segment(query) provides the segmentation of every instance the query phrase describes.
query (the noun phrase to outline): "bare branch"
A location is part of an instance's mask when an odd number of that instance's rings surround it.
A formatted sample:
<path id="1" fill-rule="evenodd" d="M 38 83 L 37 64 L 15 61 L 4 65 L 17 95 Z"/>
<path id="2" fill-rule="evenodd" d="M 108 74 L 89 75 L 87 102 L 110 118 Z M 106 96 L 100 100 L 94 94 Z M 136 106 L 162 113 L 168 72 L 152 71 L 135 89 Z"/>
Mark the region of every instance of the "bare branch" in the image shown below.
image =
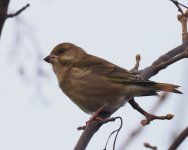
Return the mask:
<path id="1" fill-rule="evenodd" d="M 19 10 L 16 12 L 12 14 L 7 14 L 9 4 L 10 0 L 0 0 L 0 38 L 1 36 L 2 31 L 3 27 L 3 26 L 7 18 L 9 18 L 14 17 L 18 15 L 28 7 L 31 5 L 27 4 L 27 5 L 23 7 Z"/>
<path id="2" fill-rule="evenodd" d="M 93 120 L 94 121 L 90 121 L 87 125 L 84 131 L 79 139 L 79 140 L 76 145 L 74 149 L 75 150 L 82 150 L 86 149 L 87 146 L 90 140 L 93 136 L 98 130 L 101 126 L 102 124 L 97 121 Z"/>
<path id="3" fill-rule="evenodd" d="M 188 44 L 188 40 L 185 40 L 182 45 L 179 46 L 173 49 L 160 57 L 150 66 L 144 69 L 140 75 L 138 76 L 144 79 L 148 79 L 153 76 L 157 74 L 161 69 L 163 69 L 179 60 L 185 58 L 187 58 L 187 54 L 188 48 L 187 50 Z M 89 142 L 92 137 L 98 130 L 101 126 L 100 122 L 92 121 L 86 126 L 86 128 L 82 134 L 75 148 L 75 150 L 82 150 L 86 148 Z M 173 117 L 174 116 L 170 114 L 165 116 L 156 116 L 148 113 L 141 108 L 140 107 L 140 112 L 145 113 L 147 117 L 146 116 L 146 121 L 143 122 L 143 124 L 147 124 L 150 120 L 154 120 L 155 118 L 160 119 L 172 119 Z M 132 103 L 136 103 L 133 99 L 128 102 L 133 101 Z"/>
<path id="4" fill-rule="evenodd" d="M 105 123 L 116 121 L 114 120 L 118 119 L 122 117 L 113 117 L 109 118 L 103 119 L 101 117 L 99 121 L 97 118 L 95 120 L 102 124 L 106 124 Z M 78 130 L 85 130 L 87 125 L 87 124 L 86 122 L 86 126 L 81 126 L 76 129 Z"/>
<path id="5" fill-rule="evenodd" d="M 76 128 L 79 130 L 82 130 L 83 128 L 84 131 L 81 136 L 74 149 L 75 150 L 84 150 L 87 146 L 90 140 L 95 133 L 95 132 L 99 131 L 98 130 L 103 124 L 114 121 L 117 119 L 122 118 L 120 117 L 113 117 L 111 118 L 102 120 L 104 121 L 99 121 L 95 120 L 89 121 L 88 125 L 87 123 L 86 126 Z M 119 131 L 121 129 L 120 127 Z M 122 122 L 122 119 L 121 120 Z"/>
<path id="6" fill-rule="evenodd" d="M 127 145 L 130 145 L 134 138 L 138 136 L 143 130 L 141 129 L 145 129 L 143 127 L 139 125 L 139 126 L 130 133 L 126 141 L 124 142 L 123 143 L 120 147 L 120 149 L 125 149 L 129 146 Z M 160 98 L 150 111 L 153 115 L 164 102 L 167 98 L 168 95 L 170 95 L 166 92 L 164 92 L 160 97 Z"/>
<path id="7" fill-rule="evenodd" d="M 2 30 L 4 23 L 6 19 L 6 18 L 8 7 L 10 0 L 0 0 L 0 38 L 1 36 Z"/>
<path id="8" fill-rule="evenodd" d="M 165 68 L 172 64 L 173 63 L 183 58 L 187 58 L 187 54 L 186 55 L 185 53 L 187 53 L 188 40 L 187 42 L 186 42 L 179 46 L 173 49 L 165 54 L 161 56 L 154 62 L 153 63 L 152 65 L 144 69 L 142 73 L 141 72 L 140 77 L 145 78 L 143 79 L 148 79 L 153 76 L 155 75 L 165 66 Z M 180 53 L 184 53 L 185 54 L 182 54 Z M 180 55 L 179 57 L 178 55 L 179 55 Z M 178 57 L 177 59 L 177 55 Z M 162 65 L 163 67 L 161 67 Z"/>
<path id="9" fill-rule="evenodd" d="M 153 150 L 157 150 L 157 147 L 156 146 L 152 146 L 148 143 L 144 143 L 144 145 L 145 147 Z"/>
<path id="10" fill-rule="evenodd" d="M 133 69 L 130 70 L 130 72 L 136 75 L 137 75 L 141 74 L 142 70 L 138 70 L 140 64 L 141 58 L 140 54 L 137 54 L 135 58 L 136 59 L 136 63 Z"/>
<path id="11" fill-rule="evenodd" d="M 183 7 L 188 9 L 188 7 L 178 2 L 180 6 L 184 6 Z"/>
<path id="12" fill-rule="evenodd" d="M 174 62 L 174 59 L 177 60 L 176 56 L 177 57 L 179 54 L 183 53 L 187 53 L 187 49 L 186 49 L 188 45 L 188 42 L 185 42 L 185 43 L 175 48 L 164 55 L 160 57 L 150 66 L 144 69 L 142 73 L 141 72 L 140 77 L 145 78 L 143 79 L 148 79 L 153 76 L 157 74 L 160 70 L 161 68 L 157 66 L 162 64 L 163 62 L 166 67 L 173 63 L 168 63 L 170 62 Z M 101 126 L 100 122 L 92 121 L 86 126 L 86 128 L 82 134 L 75 148 L 75 150 L 82 150 L 86 148 L 89 142 L 92 137 L 98 130 Z M 173 115 L 170 114 L 165 116 L 156 116 L 148 113 L 149 114 L 148 116 L 152 115 L 150 116 L 152 117 L 146 117 L 146 118 L 151 118 L 148 120 L 148 119 L 145 120 L 147 121 L 144 121 L 144 124 L 147 124 L 148 122 L 150 120 L 153 120 L 153 118 L 164 119 L 172 119 Z M 144 112 L 143 113 L 147 112 L 142 109 L 140 110 Z M 129 102 L 132 101 L 131 99 Z M 186 54 L 182 54 L 184 55 Z M 174 56 L 175 58 L 173 58 Z M 165 63 L 166 61 L 166 65 Z"/>
<path id="13" fill-rule="evenodd" d="M 188 135 L 188 127 L 186 127 L 175 140 L 172 144 L 168 150 L 173 150 L 177 149 L 179 145 L 183 142 Z"/>
<path id="14" fill-rule="evenodd" d="M 17 11 L 15 13 L 9 14 L 6 15 L 7 18 L 11 18 L 17 16 L 21 13 L 28 7 L 31 5 L 29 3 L 27 4 Z"/>
<path id="15" fill-rule="evenodd" d="M 175 4 L 178 9 L 179 12 L 183 15 L 184 14 L 183 11 L 179 5 L 180 5 L 180 3 L 176 0 L 169 0 L 171 1 Z M 181 4 L 181 5 L 182 5 L 183 4 Z"/>
<path id="16" fill-rule="evenodd" d="M 188 41 L 187 25 L 188 14 L 188 10 L 184 13 L 186 14 L 180 15 L 178 15 L 177 18 L 180 22 L 182 26 L 182 41 L 183 43 L 187 41 Z"/>
<path id="17" fill-rule="evenodd" d="M 129 103 L 132 107 L 138 111 L 146 117 L 146 119 L 141 121 L 141 123 L 143 126 L 147 125 L 152 121 L 157 119 L 158 120 L 169 120 L 173 118 L 173 115 L 172 114 L 168 114 L 165 116 L 156 116 L 147 112 L 138 105 L 138 103 L 136 103 L 133 99 L 129 101 Z"/>
<path id="18" fill-rule="evenodd" d="M 160 71 L 170 65 L 184 58 L 188 58 L 188 50 L 187 43 L 183 43 L 186 45 L 184 46 L 179 46 L 183 48 L 184 48 L 183 51 L 178 48 L 180 53 L 176 53 L 175 49 L 169 52 L 162 56 L 150 66 L 143 70 L 143 72 L 139 76 L 145 79 L 151 78 L 150 77 L 155 75 Z M 142 114 L 146 117 L 146 120 L 142 120 L 141 122 L 143 126 L 147 125 L 152 121 L 156 119 L 163 120 L 169 120 L 173 118 L 173 116 L 172 114 L 168 114 L 165 116 L 156 116 L 147 112 L 140 107 L 134 100 L 135 99 L 133 99 L 129 101 L 129 102 L 131 106 Z M 173 55 L 174 53 L 174 57 Z"/>

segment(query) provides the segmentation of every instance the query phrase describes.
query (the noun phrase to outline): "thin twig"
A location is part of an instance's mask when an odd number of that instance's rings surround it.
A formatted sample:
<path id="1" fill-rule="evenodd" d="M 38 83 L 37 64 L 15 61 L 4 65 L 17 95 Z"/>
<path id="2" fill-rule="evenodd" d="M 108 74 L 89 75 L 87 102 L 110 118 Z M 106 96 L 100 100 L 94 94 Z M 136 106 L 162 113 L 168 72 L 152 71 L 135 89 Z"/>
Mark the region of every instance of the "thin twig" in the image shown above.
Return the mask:
<path id="1" fill-rule="evenodd" d="M 183 8 L 187 8 L 188 10 L 188 7 L 178 2 L 179 5 L 185 7 Z"/>
<path id="2" fill-rule="evenodd" d="M 162 62 L 156 66 L 156 69 L 159 70 L 165 69 L 166 67 L 182 59 L 187 58 L 188 58 L 188 46 L 183 52 L 166 61 L 164 62 Z"/>
<path id="3" fill-rule="evenodd" d="M 188 15 L 188 8 L 183 15 L 178 15 L 177 18 L 180 22 L 182 27 L 182 41 L 183 43 L 187 41 L 188 41 L 187 25 Z"/>
<path id="4" fill-rule="evenodd" d="M 96 122 L 97 121 L 101 124 L 106 124 L 104 123 L 112 122 L 121 117 L 112 117 L 110 118 L 105 119 L 99 118 L 102 120 L 97 120 L 96 118 Z M 80 126 L 76 129 L 79 130 L 85 130 L 85 129 L 87 125 L 87 122 L 85 126 Z M 89 123 L 89 122 L 88 121 L 88 123 Z"/>
<path id="5" fill-rule="evenodd" d="M 172 144 L 168 150 L 173 150 L 177 149 L 180 144 L 184 141 L 187 136 L 188 138 L 188 127 L 186 127 L 175 140 Z"/>
<path id="6" fill-rule="evenodd" d="M 156 146 L 152 146 L 148 143 L 144 143 L 144 145 L 145 147 L 153 150 L 157 150 L 157 147 Z"/>
<path id="7" fill-rule="evenodd" d="M 169 64 L 170 66 L 169 60 L 173 58 L 173 60 L 171 64 L 177 61 L 178 61 L 177 58 L 175 59 L 172 57 L 177 57 L 176 55 L 187 52 L 187 51 L 184 50 L 186 49 L 188 45 L 188 41 L 183 41 L 185 42 L 181 45 L 168 52 L 155 61 L 152 65 L 144 69 L 140 75 L 138 76 L 144 79 L 148 79 L 153 76 L 157 74 L 160 70 L 160 67 L 156 66 L 162 63 L 164 63 L 164 64 L 163 64 L 166 68 Z M 75 150 L 84 150 L 87 146 L 89 142 L 92 137 L 98 130 L 101 126 L 102 125 L 95 121 L 91 121 L 86 127 L 86 128 L 82 134 L 77 144 L 76 145 Z M 170 119 L 174 116 L 170 115 L 169 115 L 161 117 L 160 115 L 161 119 Z M 167 63 L 165 64 L 165 61 Z M 147 125 L 147 122 L 146 123 Z"/>
<path id="8" fill-rule="evenodd" d="M 172 61 L 170 60 L 175 58 L 173 57 L 177 57 L 177 55 L 181 55 L 179 54 L 184 53 L 183 55 L 185 55 L 178 60 L 180 60 L 182 58 L 186 58 L 187 56 L 187 51 L 188 41 L 186 42 L 185 42 L 181 45 L 177 47 L 172 50 L 161 56 L 155 61 L 152 64 L 152 65 L 144 69 L 142 73 L 138 76 L 145 79 L 148 79 L 153 76 L 157 74 L 162 68 L 159 67 L 159 64 L 160 66 L 162 62 L 163 64 L 163 65 L 167 67 L 167 66 L 171 65 L 169 63 L 167 64 L 164 63 L 166 62 Z M 176 61 L 178 61 L 177 58 L 176 59 Z"/>
<path id="9" fill-rule="evenodd" d="M 168 114 L 164 116 L 158 116 L 151 114 L 147 112 L 138 105 L 139 104 L 134 101 L 135 100 L 130 100 L 129 103 L 132 107 L 138 111 L 146 117 L 146 119 L 142 120 L 141 123 L 143 126 L 147 125 L 152 121 L 157 119 L 158 120 L 169 120 L 173 118 L 174 116 L 172 114 Z"/>
<path id="10" fill-rule="evenodd" d="M 171 114 L 169 114 L 165 116 L 156 116 L 147 112 L 139 106 L 139 105 L 134 99 L 130 99 L 132 100 L 128 101 L 131 106 L 139 112 L 146 117 L 146 119 L 141 121 L 141 123 L 143 126 L 147 125 L 152 121 L 157 119 L 160 120 L 169 120 L 173 118 L 173 115 Z M 183 59 L 181 58 L 186 56 L 182 54 L 184 53 L 182 52 L 180 56 L 178 55 L 180 57 L 175 56 L 175 57 L 166 61 L 166 63 L 163 63 L 163 62 L 157 65 L 156 64 L 156 69 L 161 70 L 165 68 L 166 68 L 166 66 L 171 64 L 175 62 L 175 60 Z M 129 70 L 132 72 L 137 72 L 139 67 L 139 64 L 141 59 L 140 55 L 136 55 L 136 63 L 133 69 Z"/>
<path id="11" fill-rule="evenodd" d="M 182 52 L 169 59 L 165 59 L 164 60 L 165 56 L 164 57 L 160 57 L 159 60 L 158 60 L 151 65 L 150 67 L 146 68 L 146 72 L 148 69 L 149 74 L 145 74 L 145 72 L 142 72 L 144 73 L 139 76 L 145 79 L 147 79 L 151 76 L 156 74 L 163 69 L 164 69 L 168 66 L 184 58 L 188 58 L 188 47 L 186 47 Z M 147 112 L 140 107 L 134 100 L 135 99 L 130 100 L 129 103 L 130 103 L 132 107 L 138 111 L 146 117 L 146 120 L 142 120 L 141 122 L 144 126 L 149 124 L 151 120 L 152 121 L 156 119 L 165 120 L 169 120 L 173 118 L 173 116 L 172 114 L 168 114 L 165 116 L 156 116 Z M 169 58 L 168 56 L 167 58 Z M 162 61 L 159 61 L 160 60 Z M 152 72 L 149 72 L 150 71 Z"/>
<path id="12" fill-rule="evenodd" d="M 2 32 L 3 26 L 6 20 L 6 17 L 7 13 L 10 0 L 0 0 L 0 36 L 1 38 L 1 34 Z"/>
<path id="13" fill-rule="evenodd" d="M 5 15 L 7 16 L 5 17 L 10 18 L 17 16 L 21 13 L 28 7 L 31 5 L 29 3 L 27 4 L 23 7 L 14 13 L 10 14 Z"/>
<path id="14" fill-rule="evenodd" d="M 169 0 L 171 1 L 175 4 L 178 9 L 179 13 L 180 11 L 182 15 L 184 14 L 183 11 L 179 5 L 180 5 L 180 3 L 176 0 Z M 181 5 L 182 5 L 183 4 L 181 4 Z"/>
<path id="15" fill-rule="evenodd" d="M 133 69 L 130 70 L 130 72 L 136 75 L 142 74 L 140 73 L 143 71 L 138 69 L 140 64 L 141 58 L 140 54 L 137 54 L 135 58 L 136 59 L 136 63 Z"/>
<path id="16" fill-rule="evenodd" d="M 144 128 L 143 127 L 139 125 L 139 126 L 132 131 L 129 135 L 126 141 L 122 143 L 122 146 L 121 144 L 120 149 L 126 149 L 131 143 L 134 139 L 135 137 L 139 137 L 137 136 L 142 132 Z M 168 95 L 170 95 L 166 92 L 164 92 L 161 96 L 160 94 L 160 98 L 157 102 L 152 108 L 150 111 L 153 115 L 158 109 L 163 104 L 167 98 Z"/>

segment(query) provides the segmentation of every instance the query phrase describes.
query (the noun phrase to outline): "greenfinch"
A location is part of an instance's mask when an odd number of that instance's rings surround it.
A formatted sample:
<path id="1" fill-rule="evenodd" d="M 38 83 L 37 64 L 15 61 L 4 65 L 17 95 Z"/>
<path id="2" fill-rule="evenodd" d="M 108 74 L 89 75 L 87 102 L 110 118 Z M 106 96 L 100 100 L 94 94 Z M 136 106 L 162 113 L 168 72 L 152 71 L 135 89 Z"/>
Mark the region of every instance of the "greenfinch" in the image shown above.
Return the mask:
<path id="1" fill-rule="evenodd" d="M 171 84 L 159 83 L 154 82 L 149 80 L 145 80 L 135 75 L 129 71 L 114 64 L 106 60 L 87 53 L 81 48 L 73 44 L 69 43 L 62 43 L 58 44 L 44 60 L 52 65 L 53 70 L 56 75 L 59 85 L 61 89 L 80 109 L 87 113 L 91 114 L 95 112 L 100 108 L 103 108 L 100 113 L 109 116 L 121 107 L 130 99 L 137 96 L 144 96 L 157 95 L 157 92 L 162 91 L 177 93 L 182 93 L 176 89 L 180 86 Z"/>

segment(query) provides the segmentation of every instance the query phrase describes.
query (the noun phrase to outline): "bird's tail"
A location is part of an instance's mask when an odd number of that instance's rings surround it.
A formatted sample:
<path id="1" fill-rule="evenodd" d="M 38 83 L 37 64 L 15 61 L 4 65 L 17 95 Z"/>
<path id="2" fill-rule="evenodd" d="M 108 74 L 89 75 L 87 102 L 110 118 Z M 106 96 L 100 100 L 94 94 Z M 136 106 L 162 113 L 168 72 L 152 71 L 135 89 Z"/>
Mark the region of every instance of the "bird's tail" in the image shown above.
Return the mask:
<path id="1" fill-rule="evenodd" d="M 176 93 L 181 94 L 183 93 L 176 89 L 181 86 L 171 84 L 161 83 L 156 83 L 157 84 L 153 85 L 155 90 L 156 89 L 158 91 L 162 91 Z"/>
<path id="2" fill-rule="evenodd" d="M 178 86 L 176 85 L 163 83 L 159 83 L 147 80 L 139 80 L 141 81 L 136 81 L 129 83 L 129 87 L 132 87 L 133 90 L 130 91 L 130 95 L 137 96 L 143 96 L 158 95 L 157 92 L 158 92 L 162 91 L 176 93 L 181 94 L 183 93 L 176 89 L 180 86 Z"/>

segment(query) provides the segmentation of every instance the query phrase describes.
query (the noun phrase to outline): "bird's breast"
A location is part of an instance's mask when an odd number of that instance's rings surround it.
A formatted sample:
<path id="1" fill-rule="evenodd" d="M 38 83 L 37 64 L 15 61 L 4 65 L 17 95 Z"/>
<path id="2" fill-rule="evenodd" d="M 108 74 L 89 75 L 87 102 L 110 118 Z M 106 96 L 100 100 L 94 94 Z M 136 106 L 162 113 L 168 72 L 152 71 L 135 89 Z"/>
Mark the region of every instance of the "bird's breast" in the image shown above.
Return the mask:
<path id="1" fill-rule="evenodd" d="M 124 101 L 124 97 L 121 93 L 121 89 L 117 87 L 112 85 L 101 77 L 95 75 L 86 70 L 82 70 L 80 71 L 76 69 L 72 70 L 71 70 L 69 74 L 65 79 L 60 82 L 60 87 L 65 94 L 78 106 L 86 113 L 90 113 L 94 112 L 102 106 L 106 106 L 107 111 L 112 111 L 116 110 L 123 105 Z"/>

